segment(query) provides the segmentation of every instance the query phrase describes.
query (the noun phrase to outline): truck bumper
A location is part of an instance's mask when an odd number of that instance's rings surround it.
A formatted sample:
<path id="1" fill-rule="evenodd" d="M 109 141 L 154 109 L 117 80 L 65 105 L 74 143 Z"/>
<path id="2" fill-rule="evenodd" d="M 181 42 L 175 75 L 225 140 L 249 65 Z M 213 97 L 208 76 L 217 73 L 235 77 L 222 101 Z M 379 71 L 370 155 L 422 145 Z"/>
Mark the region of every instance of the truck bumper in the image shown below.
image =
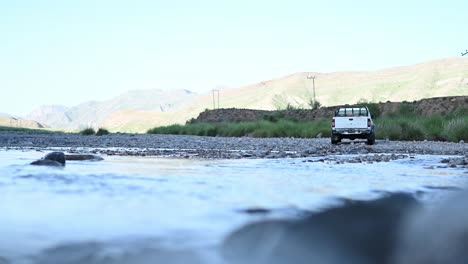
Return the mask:
<path id="1" fill-rule="evenodd" d="M 342 129 L 338 130 L 333 128 L 332 132 L 332 136 L 334 137 L 345 138 L 353 139 L 358 138 L 365 139 L 374 134 L 374 129 Z"/>

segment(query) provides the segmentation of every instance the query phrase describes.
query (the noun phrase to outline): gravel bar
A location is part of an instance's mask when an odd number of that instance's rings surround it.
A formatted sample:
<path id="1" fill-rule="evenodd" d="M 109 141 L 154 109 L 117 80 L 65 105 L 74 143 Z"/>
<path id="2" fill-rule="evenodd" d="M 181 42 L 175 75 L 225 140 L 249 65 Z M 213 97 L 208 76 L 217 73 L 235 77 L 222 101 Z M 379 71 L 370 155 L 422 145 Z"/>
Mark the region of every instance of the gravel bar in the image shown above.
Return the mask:
<path id="1" fill-rule="evenodd" d="M 94 153 L 108 155 L 139 156 L 148 156 L 188 158 L 228 159 L 251 158 L 282 158 L 315 157 L 329 155 L 336 155 L 382 153 L 411 154 L 450 155 L 467 155 L 468 145 L 462 142 L 458 143 L 423 141 L 395 141 L 377 140 L 375 145 L 366 145 L 364 141 L 346 141 L 337 145 L 332 145 L 329 138 L 304 139 L 300 138 L 258 138 L 244 137 L 236 138 L 175 135 L 135 134 L 119 133 L 101 136 L 85 136 L 74 133 L 50 133 L 1 131 L 0 136 L 0 147 L 7 149 L 26 149 L 47 150 L 51 149 L 64 151 L 72 153 Z"/>

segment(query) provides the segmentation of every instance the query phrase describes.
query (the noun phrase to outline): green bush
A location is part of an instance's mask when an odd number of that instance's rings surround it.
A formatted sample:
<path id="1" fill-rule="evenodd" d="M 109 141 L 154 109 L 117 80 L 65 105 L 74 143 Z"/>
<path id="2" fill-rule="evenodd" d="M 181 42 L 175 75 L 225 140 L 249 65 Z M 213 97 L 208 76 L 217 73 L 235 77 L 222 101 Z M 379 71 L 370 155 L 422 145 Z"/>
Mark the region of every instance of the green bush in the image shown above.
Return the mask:
<path id="1" fill-rule="evenodd" d="M 402 132 L 400 138 L 400 140 L 404 140 L 408 141 L 415 140 L 424 140 L 425 138 L 424 134 L 424 130 L 417 122 L 413 122 L 401 121 L 399 125 L 400 125 Z"/>
<path id="2" fill-rule="evenodd" d="M 416 114 L 416 109 L 414 105 L 410 103 L 406 102 L 404 102 L 400 104 L 398 112 L 399 115 L 404 117 L 413 116 Z"/>
<path id="3" fill-rule="evenodd" d="M 381 111 L 378 103 L 368 103 L 367 106 L 371 114 L 371 117 L 374 118 L 379 118 L 381 115 Z"/>
<path id="4" fill-rule="evenodd" d="M 323 120 L 304 122 L 297 122 L 285 119 L 279 119 L 274 122 L 268 120 L 264 120 L 252 122 L 226 123 L 198 123 L 186 124 L 185 126 L 175 125 L 150 129 L 147 133 L 154 134 L 181 134 L 188 135 L 211 136 L 242 137 L 242 136 L 263 137 L 315 137 L 319 134 L 325 137 L 330 136 L 331 132 L 330 123 L 329 119 Z"/>
<path id="5" fill-rule="evenodd" d="M 319 135 L 323 137 L 331 137 L 330 118 L 322 119 L 304 122 L 305 121 L 298 122 L 282 118 L 277 118 L 275 122 L 268 120 L 271 118 L 263 118 L 267 120 L 251 122 L 227 123 L 196 123 L 184 125 L 174 125 L 150 129 L 147 133 L 164 134 L 180 134 L 189 135 L 212 136 L 240 137 L 244 136 L 259 137 L 290 137 L 313 138 Z M 440 140 L 444 141 L 448 140 L 457 142 L 460 140 L 468 141 L 468 116 L 464 115 L 452 114 L 444 116 L 439 116 L 425 117 L 416 115 L 414 109 L 411 104 L 407 103 L 411 108 L 402 108 L 391 116 L 375 119 L 376 133 L 376 138 L 380 139 L 401 140 Z M 406 113 L 403 115 L 398 113 Z"/>
<path id="6" fill-rule="evenodd" d="M 382 121 L 384 122 L 380 122 L 376 123 L 375 127 L 376 133 L 376 137 L 380 139 L 399 140 L 402 133 L 402 131 L 401 126 L 395 123 L 387 121 Z"/>
<path id="7" fill-rule="evenodd" d="M 104 128 L 99 128 L 95 135 L 98 136 L 107 135 L 111 133 L 106 129 Z"/>
<path id="8" fill-rule="evenodd" d="M 466 118 L 459 118 L 448 121 L 444 127 L 444 131 L 442 133 L 448 140 L 457 142 L 458 141 L 462 140 L 466 142 L 468 142 L 468 118 L 464 117 Z"/>
<path id="9" fill-rule="evenodd" d="M 94 129 L 92 128 L 87 128 L 81 131 L 80 132 L 81 135 L 86 135 L 84 136 L 93 135 L 96 133 Z"/>

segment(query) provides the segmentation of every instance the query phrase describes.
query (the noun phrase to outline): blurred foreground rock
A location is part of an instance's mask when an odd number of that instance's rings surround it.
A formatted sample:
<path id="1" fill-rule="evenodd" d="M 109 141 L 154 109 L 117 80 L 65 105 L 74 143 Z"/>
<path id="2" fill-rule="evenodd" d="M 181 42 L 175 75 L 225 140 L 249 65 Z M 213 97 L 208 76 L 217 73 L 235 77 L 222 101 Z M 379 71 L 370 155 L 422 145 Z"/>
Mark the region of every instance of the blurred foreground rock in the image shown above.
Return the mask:
<path id="1" fill-rule="evenodd" d="M 340 207 L 329 209 L 300 220 L 268 221 L 248 225 L 236 231 L 227 238 L 222 247 L 222 254 L 229 263 L 242 264 L 269 264 L 292 263 L 298 264 L 307 263 L 336 264 L 340 263 L 355 264 L 382 264 L 389 263 L 395 252 L 396 244 L 399 240 L 399 232 L 409 212 L 420 205 L 410 194 L 394 194 L 393 195 L 372 201 L 352 201 Z"/>

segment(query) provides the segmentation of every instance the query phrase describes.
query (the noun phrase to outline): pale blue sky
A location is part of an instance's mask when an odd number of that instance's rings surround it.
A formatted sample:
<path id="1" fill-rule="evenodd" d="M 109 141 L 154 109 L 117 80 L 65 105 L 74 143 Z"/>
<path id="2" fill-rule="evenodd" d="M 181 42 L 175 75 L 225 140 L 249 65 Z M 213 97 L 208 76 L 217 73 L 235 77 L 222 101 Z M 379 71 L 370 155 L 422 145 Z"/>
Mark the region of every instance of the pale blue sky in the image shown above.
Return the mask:
<path id="1" fill-rule="evenodd" d="M 202 93 L 219 85 L 236 87 L 302 71 L 330 72 L 345 70 L 373 70 L 416 63 L 446 57 L 457 56 L 468 47 L 468 1 L 376 1 L 308 1 L 304 0 L 270 1 L 241 0 L 231 1 L 138 0 L 128 1 L 104 0 L 30 0 L 0 1 L 0 112 L 22 115 L 43 104 L 62 104 L 70 106 L 89 100 L 105 100 L 132 89 L 187 89 Z"/>

